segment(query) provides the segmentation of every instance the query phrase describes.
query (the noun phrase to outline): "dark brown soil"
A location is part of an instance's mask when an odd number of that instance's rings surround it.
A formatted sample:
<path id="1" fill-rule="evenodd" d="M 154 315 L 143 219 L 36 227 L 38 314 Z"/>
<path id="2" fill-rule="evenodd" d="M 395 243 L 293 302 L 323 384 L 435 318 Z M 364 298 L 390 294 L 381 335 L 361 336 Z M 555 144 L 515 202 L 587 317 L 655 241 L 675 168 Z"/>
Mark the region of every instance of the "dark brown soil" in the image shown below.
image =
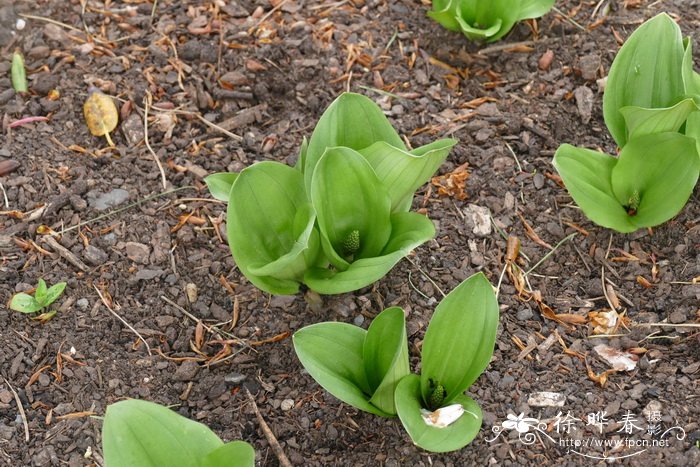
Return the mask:
<path id="1" fill-rule="evenodd" d="M 0 0 L 0 161 L 16 160 L 20 168 L 0 178 L 0 376 L 0 465 L 101 465 L 100 418 L 108 404 L 129 396 L 176 406 L 180 413 L 206 424 L 226 440 L 243 439 L 255 446 L 260 466 L 278 464 L 244 394 L 249 388 L 269 426 L 294 465 L 587 465 L 598 462 L 570 451 L 560 439 L 653 439 L 645 430 L 626 436 L 622 419 L 630 413 L 646 431 L 646 413 L 659 412 L 661 428 L 682 427 L 686 436 L 621 461 L 630 465 L 699 465 L 699 344 L 697 327 L 700 305 L 700 249 L 700 193 L 698 189 L 680 215 L 656 230 L 619 235 L 589 223 L 556 180 L 550 158 L 563 142 L 615 152 L 603 121 L 597 80 L 605 76 L 619 44 L 636 26 L 664 9 L 675 15 L 684 33 L 700 44 L 700 5 L 696 0 L 556 2 L 559 8 L 536 23 L 540 34 L 533 38 L 533 24 L 521 24 L 495 49 L 471 43 L 426 18 L 427 1 L 394 0 L 157 2 L 154 16 L 149 1 L 109 2 L 65 2 Z M 211 172 L 237 171 L 259 159 L 294 163 L 303 136 L 309 136 L 323 109 L 345 89 L 367 94 L 384 108 L 397 129 L 414 147 L 448 135 L 461 140 L 439 172 L 443 175 L 468 161 L 467 200 L 438 196 L 436 190 L 423 190 L 415 200 L 438 224 L 438 235 L 371 288 L 326 299 L 312 310 L 303 297 L 271 297 L 254 288 L 237 270 L 223 238 L 224 205 L 211 200 L 201 178 Z M 325 392 L 303 371 L 294 354 L 289 333 L 321 320 L 341 320 L 366 326 L 382 308 L 397 304 L 407 310 L 413 362 L 417 363 L 416 347 L 440 295 L 476 271 L 484 271 L 495 286 L 505 267 L 507 234 L 520 238 L 524 271 L 550 252 L 526 234 L 525 222 L 550 246 L 577 231 L 528 276 L 529 285 L 554 312 L 580 315 L 610 308 L 602 284 L 631 321 L 611 338 L 594 337 L 591 325 L 568 326 L 546 318 L 534 300 L 524 301 L 506 274 L 500 286 L 501 322 L 495 355 L 489 368 L 469 391 L 485 411 L 483 430 L 469 447 L 449 454 L 429 454 L 412 445 L 397 419 L 383 419 L 352 409 Z M 13 293 L 32 288 L 39 278 L 69 283 L 54 318 L 42 325 L 4 307 Z M 123 118 L 113 135 L 115 150 L 87 131 L 81 108 L 91 84 L 119 98 Z M 611 368 L 592 348 L 604 343 L 617 350 L 637 349 L 640 359 L 634 371 L 609 374 L 604 388 L 588 377 Z M 489 442 L 507 415 L 524 413 L 549 425 L 533 445 L 525 445 L 512 430 Z M 31 95 L 15 96 L 9 80 L 10 55 L 18 47 L 26 56 Z M 203 344 L 197 349 L 197 321 L 226 330 L 236 304 L 239 316 L 226 347 L 204 328 Z M 566 396 L 562 407 L 537 407 L 528 400 L 532 392 L 553 391 Z M 497 227 L 474 234 L 474 206 L 486 208 Z M 164 169 L 165 189 L 155 158 L 143 141 L 144 98 L 152 96 L 147 139 Z M 575 448 L 588 456 L 626 456 L 643 449 Z M 604 411 L 610 423 L 601 434 L 586 424 L 588 414 Z M 575 433 L 558 433 L 554 422 L 567 413 L 578 419 Z M 25 116 L 49 116 L 49 120 L 9 129 L 9 123 Z M 53 244 L 36 230 L 43 225 L 64 233 Z M 16 32 L 18 14 L 39 15 Z M 29 438 L 13 394 L 15 390 L 25 411 Z M 229 130 L 237 138 L 204 124 L 203 118 Z M 539 61 L 550 50 L 552 64 L 540 70 Z M 147 339 L 149 350 L 117 315 Z M 54 88 L 61 94 L 56 101 L 46 97 Z M 113 197 L 111 206 L 102 205 L 104 193 Z M 21 220 L 4 211 L 21 211 Z"/>

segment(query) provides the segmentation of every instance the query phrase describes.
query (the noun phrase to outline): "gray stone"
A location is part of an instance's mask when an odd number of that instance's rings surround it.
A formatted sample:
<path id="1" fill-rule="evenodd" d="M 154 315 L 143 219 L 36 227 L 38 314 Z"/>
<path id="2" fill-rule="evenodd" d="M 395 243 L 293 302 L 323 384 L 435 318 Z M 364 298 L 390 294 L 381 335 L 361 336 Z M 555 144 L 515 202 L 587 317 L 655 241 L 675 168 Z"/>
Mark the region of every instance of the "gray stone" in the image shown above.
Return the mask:
<path id="1" fill-rule="evenodd" d="M 87 262 L 95 266 L 101 265 L 107 261 L 108 257 L 107 253 L 100 249 L 92 245 L 88 245 L 83 252 L 83 256 Z"/>
<path id="2" fill-rule="evenodd" d="M 521 321 L 526 321 L 532 318 L 533 316 L 533 311 L 528 308 L 524 308 L 516 313 L 516 318 Z"/>
<path id="3" fill-rule="evenodd" d="M 160 276 L 165 272 L 160 269 L 151 270 L 151 269 L 141 269 L 133 276 L 136 281 L 141 280 L 150 280 Z"/>
<path id="4" fill-rule="evenodd" d="M 183 362 L 177 369 L 173 375 L 173 378 L 178 381 L 190 381 L 194 379 L 197 375 L 199 371 L 199 365 L 193 361 L 189 360 Z"/>
<path id="5" fill-rule="evenodd" d="M 150 252 L 150 247 L 144 244 L 135 242 L 127 242 L 125 245 L 126 254 L 129 259 L 137 263 L 144 264 L 148 264 L 149 260 Z"/>

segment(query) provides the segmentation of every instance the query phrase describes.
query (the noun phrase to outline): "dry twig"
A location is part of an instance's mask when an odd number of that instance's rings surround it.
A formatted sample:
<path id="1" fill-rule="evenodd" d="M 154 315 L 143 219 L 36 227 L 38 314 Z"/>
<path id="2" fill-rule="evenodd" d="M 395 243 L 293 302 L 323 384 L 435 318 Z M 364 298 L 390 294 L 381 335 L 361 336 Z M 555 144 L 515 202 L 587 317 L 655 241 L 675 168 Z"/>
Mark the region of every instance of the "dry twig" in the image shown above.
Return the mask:
<path id="1" fill-rule="evenodd" d="M 139 332 L 134 328 L 125 320 L 114 311 L 107 301 L 104 296 L 98 288 L 98 287 L 93 284 L 93 286 L 101 300 L 110 313 L 111 313 L 117 318 L 133 332 L 144 344 L 148 352 L 148 354 L 152 356 L 152 353 L 150 347 L 147 342 Z"/>
<path id="2" fill-rule="evenodd" d="M 25 441 L 29 442 L 30 438 L 29 429 L 27 420 L 25 412 L 21 401 L 18 394 L 13 387 L 9 381 L 5 378 L 3 378 L 10 390 L 13 394 L 20 413 L 21 418 L 23 422 L 25 434 Z"/>
<path id="3" fill-rule="evenodd" d="M 256 417 L 265 436 L 273 451 L 278 459 L 281 466 L 284 467 L 292 467 L 291 463 L 285 454 L 281 446 L 265 421 L 260 412 L 255 400 L 249 390 L 245 388 L 247 397 L 251 404 L 255 413 Z"/>

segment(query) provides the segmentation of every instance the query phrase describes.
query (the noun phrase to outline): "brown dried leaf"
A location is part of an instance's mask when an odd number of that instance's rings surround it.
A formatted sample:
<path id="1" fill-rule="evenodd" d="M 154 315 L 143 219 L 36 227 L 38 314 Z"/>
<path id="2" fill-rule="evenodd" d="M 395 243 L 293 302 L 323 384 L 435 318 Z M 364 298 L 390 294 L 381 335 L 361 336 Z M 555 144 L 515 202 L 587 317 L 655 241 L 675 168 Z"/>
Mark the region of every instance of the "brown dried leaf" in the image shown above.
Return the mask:
<path id="1" fill-rule="evenodd" d="M 453 197 L 458 200 L 463 200 L 468 197 L 467 193 L 464 191 L 467 179 L 469 176 L 468 167 L 468 163 L 464 163 L 448 174 L 434 177 L 430 180 L 432 185 L 438 188 L 438 196 L 448 196 Z"/>
<path id="2" fill-rule="evenodd" d="M 117 126 L 119 115 L 115 104 L 111 97 L 103 93 L 96 88 L 92 88 L 83 108 L 85 120 L 90 133 L 96 136 L 105 136 L 110 146 L 115 146 L 111 139 L 110 134 Z"/>
<path id="3" fill-rule="evenodd" d="M 516 213 L 521 220 L 525 229 L 526 235 L 537 244 L 551 250 L 554 248 L 551 245 L 541 239 L 537 233 L 534 230 L 520 213 Z"/>

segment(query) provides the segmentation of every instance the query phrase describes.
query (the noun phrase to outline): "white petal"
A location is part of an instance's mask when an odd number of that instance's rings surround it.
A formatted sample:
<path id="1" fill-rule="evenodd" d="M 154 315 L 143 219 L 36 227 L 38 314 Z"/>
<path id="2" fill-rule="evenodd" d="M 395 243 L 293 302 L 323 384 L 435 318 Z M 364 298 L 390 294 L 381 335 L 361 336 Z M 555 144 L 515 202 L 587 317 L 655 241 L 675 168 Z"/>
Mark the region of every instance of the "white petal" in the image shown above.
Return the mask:
<path id="1" fill-rule="evenodd" d="M 432 412 L 421 408 L 421 416 L 427 425 L 438 428 L 444 428 L 450 425 L 460 418 L 465 411 L 461 404 L 453 404 L 436 410 Z"/>

